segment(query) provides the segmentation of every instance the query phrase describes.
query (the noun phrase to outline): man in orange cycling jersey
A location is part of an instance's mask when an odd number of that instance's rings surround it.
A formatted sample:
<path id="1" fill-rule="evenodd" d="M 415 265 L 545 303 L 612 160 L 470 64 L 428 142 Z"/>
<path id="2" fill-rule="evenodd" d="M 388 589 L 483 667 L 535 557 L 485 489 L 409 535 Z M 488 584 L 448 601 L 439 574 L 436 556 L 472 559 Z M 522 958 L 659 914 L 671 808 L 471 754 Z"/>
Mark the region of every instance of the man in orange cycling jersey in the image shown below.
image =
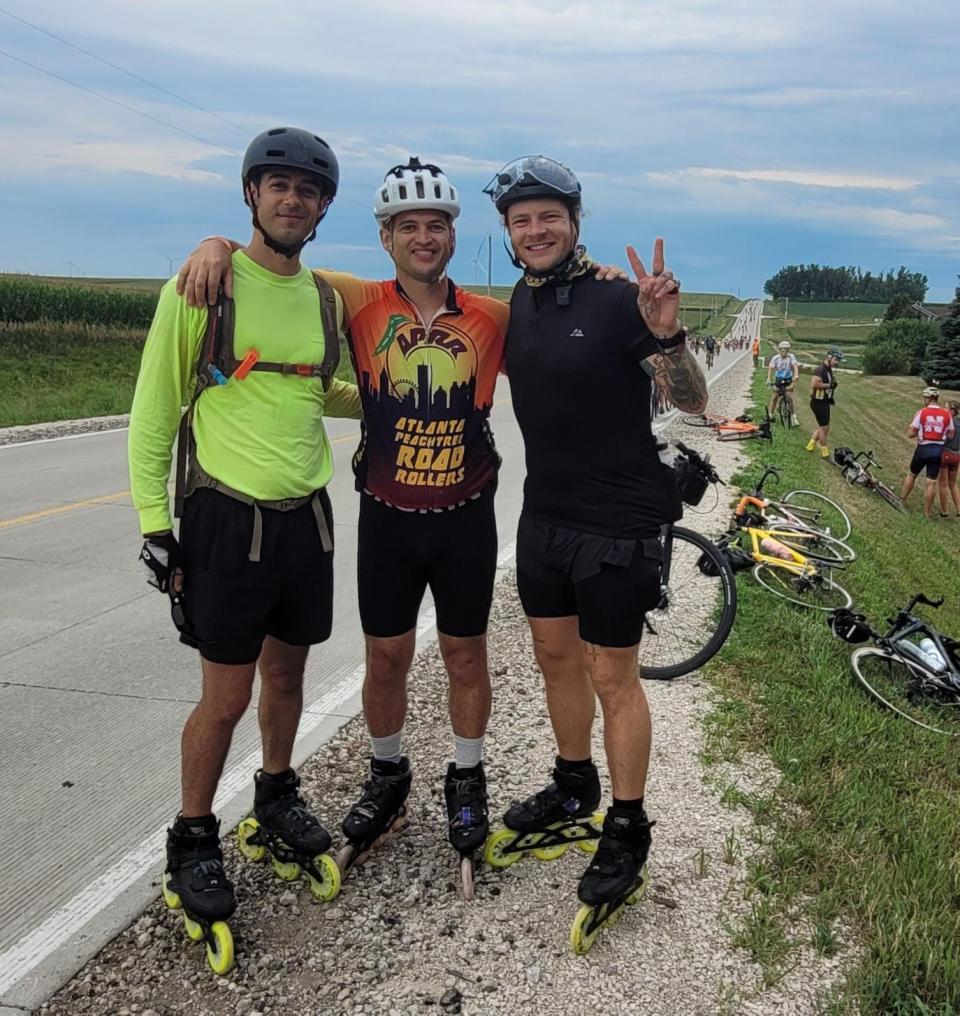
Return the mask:
<path id="1" fill-rule="evenodd" d="M 944 446 L 947 440 L 953 437 L 955 428 L 951 412 L 939 406 L 939 389 L 929 386 L 923 389 L 924 406 L 915 416 L 907 430 L 908 437 L 916 438 L 917 444 L 903 486 L 901 500 L 905 503 L 913 489 L 918 475 L 925 470 L 926 474 L 926 488 L 924 494 L 924 516 L 930 518 L 932 505 L 937 488 Z"/>

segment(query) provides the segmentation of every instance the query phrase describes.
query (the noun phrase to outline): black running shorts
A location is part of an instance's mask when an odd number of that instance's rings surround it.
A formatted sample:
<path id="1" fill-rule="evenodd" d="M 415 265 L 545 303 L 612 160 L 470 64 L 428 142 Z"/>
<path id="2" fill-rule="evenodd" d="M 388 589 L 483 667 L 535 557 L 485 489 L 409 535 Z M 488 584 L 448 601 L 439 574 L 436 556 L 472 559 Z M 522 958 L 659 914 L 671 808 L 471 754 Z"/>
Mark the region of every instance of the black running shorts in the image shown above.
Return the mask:
<path id="1" fill-rule="evenodd" d="M 830 422 L 830 403 L 826 400 L 822 400 L 810 399 L 810 407 L 819 426 L 828 426 Z"/>
<path id="2" fill-rule="evenodd" d="M 910 473 L 915 477 L 925 470 L 927 479 L 937 479 L 939 475 L 943 452 L 943 445 L 926 444 L 916 446 L 909 468 Z"/>
<path id="3" fill-rule="evenodd" d="M 423 594 L 429 585 L 435 604 L 438 632 L 455 637 L 474 637 L 486 633 L 496 573 L 497 537 L 494 503 L 495 483 L 489 484 L 479 496 L 454 509 L 437 512 L 410 512 L 392 507 L 365 493 L 361 497 L 358 537 L 358 589 L 362 630 L 369 636 L 383 638 L 399 636 L 415 627 Z"/>
<path id="4" fill-rule="evenodd" d="M 659 603 L 661 554 L 658 536 L 633 539 L 617 539 L 561 527 L 522 515 L 519 523 L 517 543 L 517 586 L 523 608 L 528 618 L 578 616 L 580 638 L 602 647 L 630 647 L 640 642 L 645 613 Z"/>
<path id="5" fill-rule="evenodd" d="M 304 646 L 325 641 L 331 633 L 333 592 L 333 552 L 323 552 L 316 520 L 310 503 L 286 513 L 261 507 L 263 530 L 260 563 L 249 562 L 254 516 L 254 508 L 213 490 L 201 488 L 186 498 L 179 537 L 184 558 L 184 597 L 187 616 L 199 638 L 201 656 L 213 662 L 237 665 L 257 660 L 266 634 L 292 645 Z M 332 509 L 326 491 L 319 492 L 331 535 L 333 531 Z"/>

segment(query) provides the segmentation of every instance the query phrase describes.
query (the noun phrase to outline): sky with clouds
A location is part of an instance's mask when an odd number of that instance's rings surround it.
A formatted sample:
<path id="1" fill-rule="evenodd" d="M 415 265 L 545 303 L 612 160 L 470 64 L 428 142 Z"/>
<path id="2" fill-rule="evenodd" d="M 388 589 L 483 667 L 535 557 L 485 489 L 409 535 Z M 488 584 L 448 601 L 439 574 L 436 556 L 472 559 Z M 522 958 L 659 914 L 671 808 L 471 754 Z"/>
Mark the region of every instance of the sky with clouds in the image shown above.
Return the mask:
<path id="1" fill-rule="evenodd" d="M 461 191 L 463 205 L 452 275 L 460 282 L 484 281 L 474 259 L 488 232 L 493 232 L 493 282 L 511 283 L 516 274 L 503 251 L 499 223 L 482 188 L 501 164 L 518 155 L 543 152 L 570 165 L 584 184 L 585 242 L 599 260 L 623 263 L 625 242 L 648 252 L 658 234 L 685 289 L 759 295 L 764 281 L 786 263 L 854 264 L 876 272 L 903 264 L 930 277 L 929 300 L 952 300 L 960 266 L 960 20 L 954 0 L 808 0 L 795 4 L 757 0 L 511 0 L 232 1 L 136 0 L 0 0 L 0 271 L 160 277 L 206 233 L 224 233 L 245 241 L 251 230 L 238 179 L 243 148 L 258 131 L 277 125 L 306 126 L 329 141 L 340 159 L 342 188 L 305 260 L 379 278 L 392 274 L 371 214 L 373 191 L 387 169 L 413 154 L 441 165 Z"/>

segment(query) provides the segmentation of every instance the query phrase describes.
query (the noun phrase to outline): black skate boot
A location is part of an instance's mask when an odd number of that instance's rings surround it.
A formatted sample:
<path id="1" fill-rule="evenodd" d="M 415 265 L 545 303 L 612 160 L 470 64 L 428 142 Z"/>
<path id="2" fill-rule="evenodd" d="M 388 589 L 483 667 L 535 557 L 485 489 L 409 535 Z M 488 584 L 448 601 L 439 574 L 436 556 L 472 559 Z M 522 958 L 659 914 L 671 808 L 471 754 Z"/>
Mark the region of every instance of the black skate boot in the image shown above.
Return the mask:
<path id="1" fill-rule="evenodd" d="M 444 792 L 449 825 L 448 832 L 450 843 L 461 856 L 461 875 L 465 900 L 474 899 L 474 874 L 475 870 L 474 853 L 485 843 L 489 830 L 486 783 L 482 761 L 473 769 L 461 770 L 451 761 L 447 770 Z"/>
<path id="2" fill-rule="evenodd" d="M 278 777 L 259 771 L 255 775 L 254 817 L 243 820 L 238 828 L 239 850 L 249 859 L 260 862 L 269 852 L 275 873 L 284 881 L 294 881 L 305 870 L 313 896 L 327 903 L 335 898 L 340 889 L 340 873 L 334 860 L 326 853 L 331 843 L 330 835 L 306 804 L 299 792 L 300 780 L 295 771 L 291 769 Z"/>
<path id="3" fill-rule="evenodd" d="M 163 896 L 167 906 L 174 910 L 183 910 L 186 934 L 194 941 L 205 940 L 208 963 L 214 972 L 223 977 L 234 964 L 234 942 L 227 921 L 237 909 L 233 885 L 225 873 L 219 838 L 219 822 L 212 818 L 188 823 L 178 816 L 167 836 L 167 867 L 163 877 Z"/>
<path id="4" fill-rule="evenodd" d="M 364 782 L 362 795 L 352 806 L 342 823 L 342 830 L 349 843 L 338 854 L 337 863 L 344 874 L 354 865 L 363 863 L 373 848 L 379 845 L 389 832 L 403 828 L 407 820 L 406 800 L 410 789 L 412 777 L 408 759 L 403 756 L 398 764 L 371 758 L 369 779 Z"/>
<path id="5" fill-rule="evenodd" d="M 644 811 L 611 807 L 607 812 L 599 845 L 593 860 L 581 878 L 578 894 L 583 904 L 571 928 L 571 944 L 575 953 L 584 954 L 589 950 L 602 928 L 617 922 L 625 905 L 635 904 L 645 890 L 648 878 L 647 859 L 651 843 L 651 829 L 654 823 L 649 821 Z"/>
<path id="6" fill-rule="evenodd" d="M 521 802 L 517 802 L 505 813 L 503 821 L 506 828 L 496 831 L 488 838 L 484 850 L 484 859 L 494 867 L 507 867 L 531 851 L 540 860 L 553 860 L 563 855 L 570 844 L 575 842 L 584 853 L 592 853 L 596 848 L 603 816 L 595 811 L 601 798 L 599 776 L 595 766 L 588 764 L 572 772 L 561 770 L 558 757 L 553 781 L 545 788 Z"/>

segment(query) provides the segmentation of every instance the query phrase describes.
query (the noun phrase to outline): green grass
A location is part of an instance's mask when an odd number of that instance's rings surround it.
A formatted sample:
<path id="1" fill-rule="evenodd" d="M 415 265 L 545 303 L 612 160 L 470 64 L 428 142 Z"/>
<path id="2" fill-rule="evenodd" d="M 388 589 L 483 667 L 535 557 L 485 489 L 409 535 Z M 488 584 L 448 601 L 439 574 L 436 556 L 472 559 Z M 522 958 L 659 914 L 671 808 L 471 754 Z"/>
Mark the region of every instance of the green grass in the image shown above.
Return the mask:
<path id="1" fill-rule="evenodd" d="M 882 319 L 888 305 L 884 303 L 863 303 L 852 301 L 800 301 L 791 299 L 787 305 L 789 318 L 805 318 L 810 317 L 830 319 L 841 319 L 852 322 L 874 323 L 876 319 Z M 784 310 L 783 300 L 773 301 L 767 300 L 767 306 L 777 306 L 782 317 Z"/>
<path id="2" fill-rule="evenodd" d="M 823 615 L 803 611 L 770 597 L 747 573 L 739 576 L 740 605 L 735 631 L 707 675 L 722 697 L 709 720 L 707 760 L 736 757 L 741 751 L 766 751 L 783 776 L 772 798 L 740 801 L 754 812 L 766 846 L 749 858 L 749 914 L 733 931 L 735 940 L 763 964 L 769 981 L 788 968 L 798 906 L 812 929 L 808 943 L 826 955 L 850 943 L 862 951 L 841 994 L 826 1004 L 829 1012 L 948 1014 L 960 1009 L 960 747 L 883 711 L 862 692 L 850 672 L 848 646 L 832 637 Z M 785 434 L 775 427 L 775 443 L 749 442 L 743 446 L 752 460 L 738 480 L 747 487 L 768 462 L 782 470 L 783 482 L 773 494 L 796 486 L 819 490 L 843 504 L 853 519 L 852 543 L 859 557 L 842 578 L 857 606 L 878 626 L 918 590 L 948 597 L 943 609 L 929 612 L 938 627 L 954 635 L 960 633 L 960 521 L 923 520 L 916 491 L 911 515 L 901 517 L 870 492 L 847 486 L 835 466 L 803 450 L 814 419 L 801 398 L 801 429 Z M 842 377 L 831 427 L 831 443 L 876 450 L 889 485 L 898 489 L 912 448 L 903 431 L 919 404 L 915 379 Z M 766 401 L 763 371 L 756 371 L 753 398 Z"/>
<path id="3" fill-rule="evenodd" d="M 146 293 L 157 295 L 168 279 L 112 278 L 94 278 L 83 276 L 71 276 L 65 277 L 32 275 L 25 273 L 0 273 L 0 280 L 24 280 L 37 282 L 47 285 L 109 290 L 132 293 Z"/>
<path id="4" fill-rule="evenodd" d="M 0 407 L 0 427 L 129 413 L 132 402 L 146 332 L 142 330 L 92 326 L 75 323 L 32 322 L 24 324 L 0 323 L 0 389 L 6 393 Z M 352 383 L 355 379 L 349 353 L 343 344 L 337 376 Z"/>
<path id="5" fill-rule="evenodd" d="M 862 351 L 867 338 L 876 326 L 872 324 L 851 324 L 849 318 L 838 317 L 834 319 L 814 318 L 788 318 L 784 321 L 781 304 L 766 300 L 761 332 L 764 342 L 762 351 L 764 355 L 772 355 L 778 342 L 784 340 L 791 342 L 793 352 L 803 365 L 812 366 L 821 362 L 830 346 L 839 346 L 845 354 L 844 368 L 859 369 Z M 852 305 L 836 304 L 843 307 Z"/>

